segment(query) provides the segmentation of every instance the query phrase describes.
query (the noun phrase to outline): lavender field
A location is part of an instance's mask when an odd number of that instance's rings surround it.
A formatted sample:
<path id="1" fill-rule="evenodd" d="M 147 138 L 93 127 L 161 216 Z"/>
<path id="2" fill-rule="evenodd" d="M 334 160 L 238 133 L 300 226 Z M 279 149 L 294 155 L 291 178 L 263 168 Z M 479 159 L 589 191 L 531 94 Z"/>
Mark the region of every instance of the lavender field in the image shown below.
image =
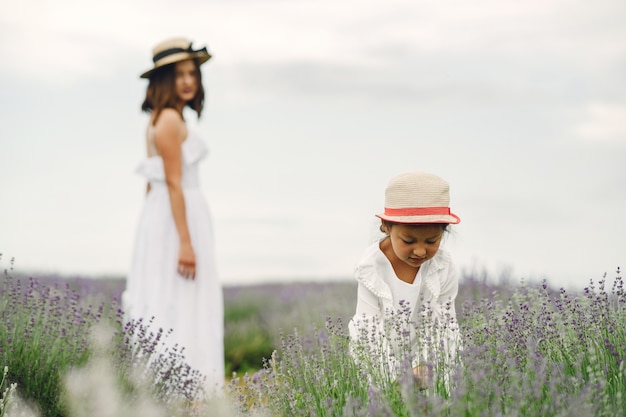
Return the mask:
<path id="1" fill-rule="evenodd" d="M 626 298 L 619 269 L 611 279 L 601 277 L 579 293 L 550 287 L 548 282 L 527 283 L 502 280 L 494 282 L 483 275 L 465 274 L 456 304 L 462 348 L 451 362 L 433 345 L 426 346 L 432 353 L 435 381 L 426 389 L 417 389 L 411 378 L 394 378 L 364 356 L 356 361 L 347 340 L 347 322 L 355 310 L 357 285 L 350 281 L 266 284 L 225 287 L 225 351 L 226 369 L 224 394 L 219 397 L 203 398 L 198 373 L 184 365 L 184 356 L 177 352 L 159 352 L 158 345 L 167 334 L 149 334 L 143 323 L 125 323 L 118 305 L 125 281 L 118 279 L 92 279 L 50 276 L 30 278 L 10 269 L 3 274 L 0 304 L 4 326 L 0 329 L 0 356 L 5 372 L 1 384 L 0 416 L 84 416 L 126 415 L 159 416 L 506 416 L 607 416 L 626 415 L 626 377 L 624 361 L 626 354 Z"/>

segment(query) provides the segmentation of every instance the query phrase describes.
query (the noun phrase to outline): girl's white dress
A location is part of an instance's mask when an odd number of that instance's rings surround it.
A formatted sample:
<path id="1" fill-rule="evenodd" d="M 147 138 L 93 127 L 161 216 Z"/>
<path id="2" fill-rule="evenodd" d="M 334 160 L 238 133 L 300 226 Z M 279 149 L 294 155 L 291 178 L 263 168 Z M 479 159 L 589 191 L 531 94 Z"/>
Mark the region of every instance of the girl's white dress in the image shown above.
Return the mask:
<path id="1" fill-rule="evenodd" d="M 123 308 L 128 318 L 147 322 L 153 317 L 152 329 L 173 330 L 164 342 L 170 348 L 177 344 L 184 349 L 185 360 L 194 369 L 206 376 L 208 389 L 221 388 L 224 380 L 223 317 L 223 292 L 217 273 L 212 216 L 199 184 L 198 164 L 209 153 L 206 145 L 196 132 L 189 128 L 188 136 L 182 145 L 182 181 L 188 226 L 196 258 L 196 280 L 187 280 L 177 273 L 179 238 L 172 214 L 162 159 L 158 156 L 148 157 L 138 166 L 137 172 L 149 180 L 151 188 L 146 197 L 136 233 L 134 253 L 125 291 L 122 297 Z"/>
<path id="2" fill-rule="evenodd" d="M 348 324 L 352 346 L 361 345 L 369 345 L 369 351 L 384 357 L 393 373 L 398 369 L 396 348 L 398 344 L 395 339 L 403 339 L 402 333 L 392 334 L 387 338 L 386 329 L 395 323 L 391 312 L 397 312 L 400 300 L 409 301 L 410 337 L 411 349 L 414 354 L 413 366 L 423 362 L 432 363 L 437 361 L 428 350 L 423 340 L 418 340 L 414 324 L 426 326 L 425 336 L 430 336 L 436 340 L 435 346 L 443 346 L 441 357 L 447 361 L 455 356 L 459 341 L 458 324 L 456 320 L 455 301 L 458 291 L 458 271 L 450 253 L 442 246 L 433 257 L 421 266 L 415 284 L 418 288 L 416 293 L 411 292 L 415 289 L 401 291 L 396 289 L 393 281 L 399 281 L 391 263 L 380 248 L 380 241 L 376 241 L 367 248 L 354 269 L 355 278 L 358 284 L 356 312 Z M 380 339 L 371 340 L 371 332 L 380 335 Z M 410 300 L 411 296 L 417 300 Z"/>

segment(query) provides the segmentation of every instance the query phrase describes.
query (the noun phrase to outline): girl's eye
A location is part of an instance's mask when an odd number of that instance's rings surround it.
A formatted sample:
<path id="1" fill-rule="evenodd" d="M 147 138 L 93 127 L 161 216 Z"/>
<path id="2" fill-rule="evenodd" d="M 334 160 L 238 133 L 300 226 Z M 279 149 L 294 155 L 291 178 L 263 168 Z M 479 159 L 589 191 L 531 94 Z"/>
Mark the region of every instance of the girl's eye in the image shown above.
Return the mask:
<path id="1" fill-rule="evenodd" d="M 405 244 L 409 245 L 415 242 L 411 241 L 402 240 Z"/>

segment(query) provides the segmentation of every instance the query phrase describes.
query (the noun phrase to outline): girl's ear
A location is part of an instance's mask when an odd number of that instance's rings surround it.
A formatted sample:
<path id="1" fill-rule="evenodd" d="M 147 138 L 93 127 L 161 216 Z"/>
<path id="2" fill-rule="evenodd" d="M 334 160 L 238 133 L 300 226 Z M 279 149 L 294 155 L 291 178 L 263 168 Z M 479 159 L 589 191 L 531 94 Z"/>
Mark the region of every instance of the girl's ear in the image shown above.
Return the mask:
<path id="1" fill-rule="evenodd" d="M 380 231 L 385 234 L 389 235 L 390 233 L 390 227 L 388 223 L 383 220 L 381 220 Z"/>

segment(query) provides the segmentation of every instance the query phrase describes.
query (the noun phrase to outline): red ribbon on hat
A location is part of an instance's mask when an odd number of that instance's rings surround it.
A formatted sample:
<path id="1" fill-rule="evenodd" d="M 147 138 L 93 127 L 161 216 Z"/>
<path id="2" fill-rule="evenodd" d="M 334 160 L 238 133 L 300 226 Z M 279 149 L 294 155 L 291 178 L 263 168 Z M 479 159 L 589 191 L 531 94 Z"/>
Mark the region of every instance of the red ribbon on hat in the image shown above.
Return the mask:
<path id="1" fill-rule="evenodd" d="M 438 215 L 450 215 L 450 207 L 422 207 L 420 208 L 385 208 L 385 215 L 392 216 L 415 216 Z"/>

